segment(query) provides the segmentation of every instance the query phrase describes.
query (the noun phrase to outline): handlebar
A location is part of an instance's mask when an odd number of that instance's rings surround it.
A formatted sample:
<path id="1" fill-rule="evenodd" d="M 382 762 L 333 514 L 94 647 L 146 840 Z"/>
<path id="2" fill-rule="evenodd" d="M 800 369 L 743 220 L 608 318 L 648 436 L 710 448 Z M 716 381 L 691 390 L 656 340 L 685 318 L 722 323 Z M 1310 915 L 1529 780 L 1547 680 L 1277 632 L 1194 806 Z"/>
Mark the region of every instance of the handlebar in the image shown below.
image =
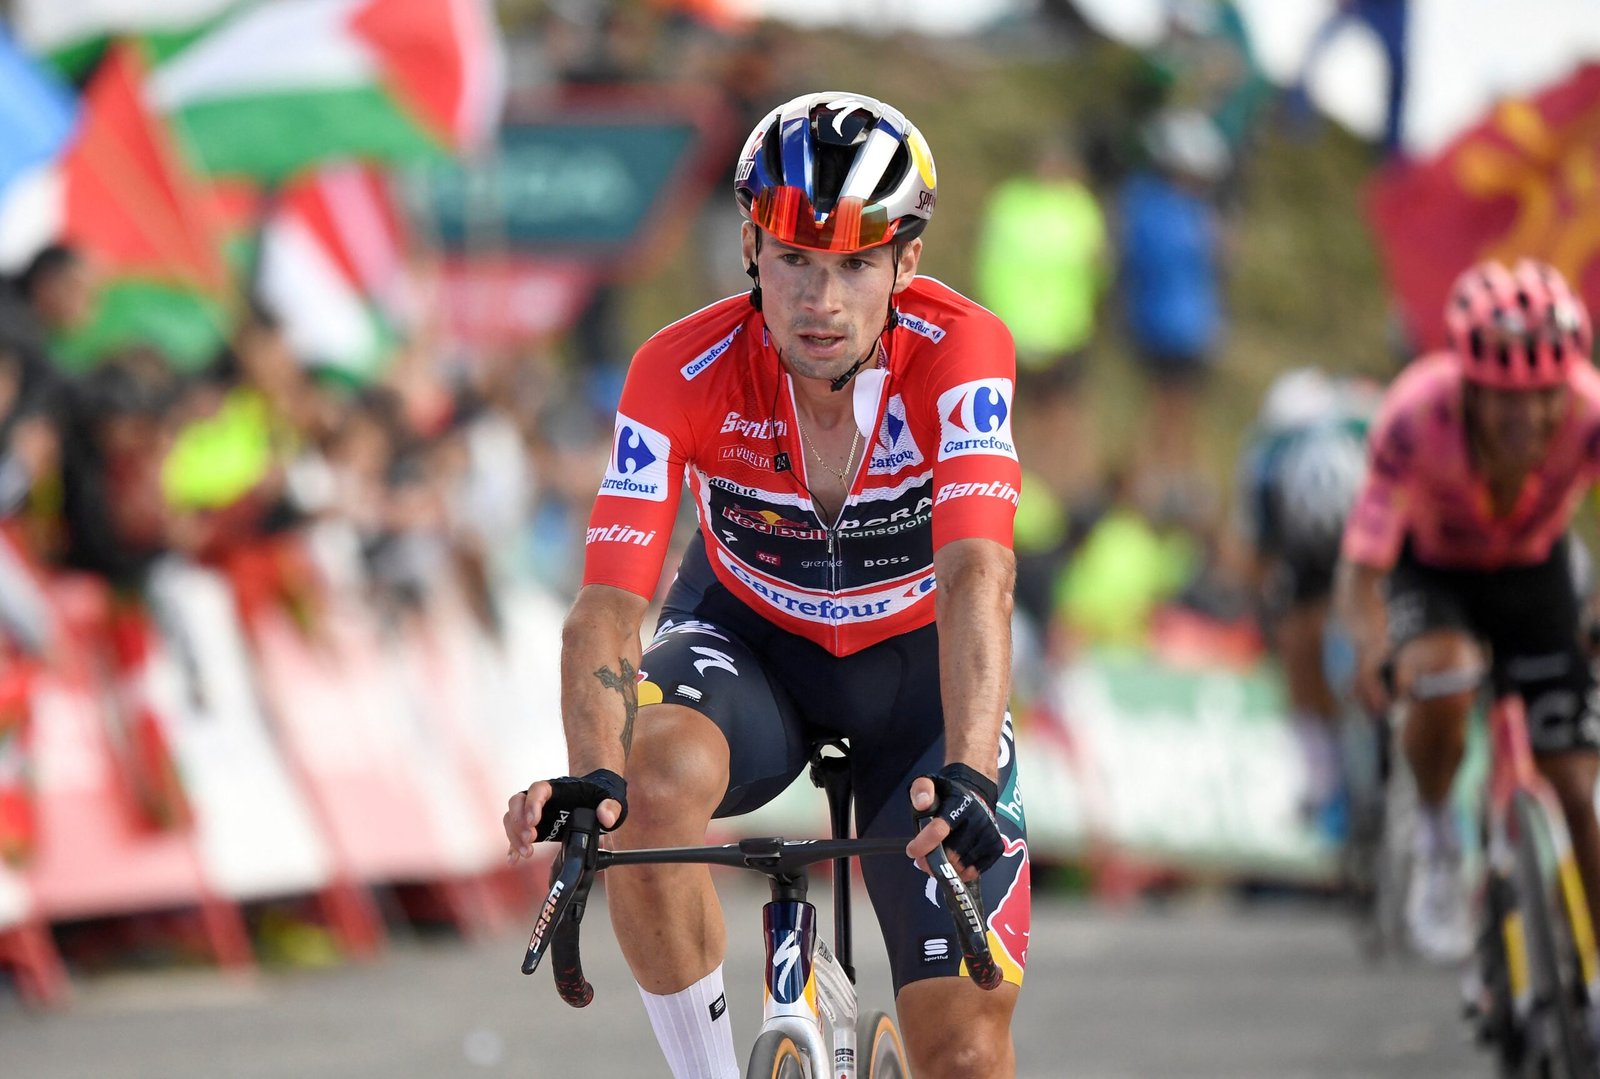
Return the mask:
<path id="1" fill-rule="evenodd" d="M 593 1001 L 593 989 L 582 969 L 578 934 L 595 873 L 614 865 L 688 863 L 741 867 L 777 876 L 795 875 L 813 863 L 841 858 L 903 853 L 907 839 L 786 840 L 779 837 L 752 838 L 720 846 L 613 851 L 599 849 L 596 814 L 591 808 L 572 810 L 559 856 L 552 866 L 550 890 L 539 911 L 521 967 L 523 974 L 533 974 L 549 950 L 559 996 L 571 1006 L 581 1008 Z M 954 923 L 962 954 L 973 982 L 985 989 L 997 988 L 1004 976 L 989 950 L 979 885 L 962 881 L 940 846 L 927 858 Z"/>

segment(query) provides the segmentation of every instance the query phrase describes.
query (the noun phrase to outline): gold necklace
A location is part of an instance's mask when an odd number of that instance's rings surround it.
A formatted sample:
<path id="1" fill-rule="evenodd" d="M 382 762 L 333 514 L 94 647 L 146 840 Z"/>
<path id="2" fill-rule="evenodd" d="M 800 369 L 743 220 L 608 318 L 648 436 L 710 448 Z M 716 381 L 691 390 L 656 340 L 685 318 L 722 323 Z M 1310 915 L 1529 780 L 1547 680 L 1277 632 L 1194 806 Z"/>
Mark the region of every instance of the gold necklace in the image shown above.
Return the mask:
<path id="1" fill-rule="evenodd" d="M 796 407 L 795 412 L 796 425 L 805 446 L 824 469 L 835 476 L 840 483 L 847 483 L 854 470 L 862 438 L 860 428 L 856 426 L 849 457 L 843 469 L 835 469 L 827 462 L 810 441 L 800 420 L 799 411 Z"/>

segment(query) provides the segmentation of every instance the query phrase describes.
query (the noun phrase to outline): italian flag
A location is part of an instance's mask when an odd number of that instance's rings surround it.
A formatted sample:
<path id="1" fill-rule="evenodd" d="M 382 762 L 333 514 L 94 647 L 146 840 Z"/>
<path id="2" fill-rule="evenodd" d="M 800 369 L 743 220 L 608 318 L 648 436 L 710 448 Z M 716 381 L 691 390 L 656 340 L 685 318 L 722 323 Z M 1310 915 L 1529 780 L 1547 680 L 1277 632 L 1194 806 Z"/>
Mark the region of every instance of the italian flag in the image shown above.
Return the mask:
<path id="1" fill-rule="evenodd" d="M 275 185 L 324 161 L 352 158 L 392 162 L 444 157 L 481 146 L 497 122 L 503 94 L 502 61 L 489 0 L 275 0 L 243 6 L 166 59 L 154 72 L 150 91 L 155 107 L 172 118 L 198 168 L 210 175 L 246 176 Z"/>
<path id="2" fill-rule="evenodd" d="M 405 231 L 386 178 L 371 167 L 348 165 L 322 169 L 287 188 L 263 229 L 256 286 L 264 302 L 281 317 L 294 352 L 309 364 L 338 369 L 356 381 L 367 381 L 378 373 L 395 343 L 394 328 L 406 322 Z"/>
<path id="3" fill-rule="evenodd" d="M 135 46 L 122 44 L 110 52 L 85 91 L 78 127 L 63 155 L 20 176 L 0 192 L 0 249 L 9 265 L 20 265 L 44 244 L 58 240 L 80 247 L 92 260 L 101 276 L 101 293 L 91 323 L 62 345 L 61 356 L 73 367 L 89 366 L 109 350 L 140 342 L 155 344 L 180 368 L 194 368 L 210 359 L 222 339 L 230 300 L 229 273 L 223 257 L 217 193 L 201 185 L 186 168 L 163 121 L 149 113 L 143 90 L 143 63 Z"/>

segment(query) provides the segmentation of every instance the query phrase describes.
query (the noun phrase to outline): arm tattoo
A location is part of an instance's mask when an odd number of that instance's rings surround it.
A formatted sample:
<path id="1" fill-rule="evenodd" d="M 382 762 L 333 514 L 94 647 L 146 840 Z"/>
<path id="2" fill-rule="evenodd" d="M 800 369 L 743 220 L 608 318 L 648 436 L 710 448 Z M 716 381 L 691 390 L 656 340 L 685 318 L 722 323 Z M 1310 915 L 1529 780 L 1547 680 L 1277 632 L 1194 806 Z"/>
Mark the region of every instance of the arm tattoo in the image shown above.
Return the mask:
<path id="1" fill-rule="evenodd" d="M 618 691 L 623 699 L 625 714 L 625 722 L 620 738 L 625 757 L 631 750 L 634 726 L 637 712 L 637 697 L 636 670 L 626 656 L 619 659 L 622 672 L 620 676 L 607 667 L 602 667 L 594 672 L 594 676 L 599 679 L 604 687 Z"/>

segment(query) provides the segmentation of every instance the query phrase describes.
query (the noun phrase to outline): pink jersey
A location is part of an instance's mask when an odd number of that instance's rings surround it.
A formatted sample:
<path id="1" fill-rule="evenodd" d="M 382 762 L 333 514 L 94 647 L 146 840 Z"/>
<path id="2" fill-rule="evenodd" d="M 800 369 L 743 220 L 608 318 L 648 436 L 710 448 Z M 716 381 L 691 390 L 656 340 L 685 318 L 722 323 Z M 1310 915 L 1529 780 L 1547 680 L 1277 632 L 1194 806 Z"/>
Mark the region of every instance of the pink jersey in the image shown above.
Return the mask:
<path id="1" fill-rule="evenodd" d="M 1584 493 L 1600 476 L 1600 372 L 1587 363 L 1573 369 L 1569 413 L 1556 431 L 1540 465 L 1528 475 L 1512 509 L 1503 515 L 1495 514 L 1487 486 L 1471 462 L 1463 416 L 1462 378 L 1453 357 L 1441 352 L 1418 360 L 1402 373 L 1386 395 L 1370 437 L 1368 476 L 1348 519 L 1341 547 L 1345 560 L 1385 570 L 1393 567 L 1407 538 L 1418 562 L 1442 568 L 1484 570 L 1538 564 L 1547 558 L 1555 542 L 1565 533 Z"/>

